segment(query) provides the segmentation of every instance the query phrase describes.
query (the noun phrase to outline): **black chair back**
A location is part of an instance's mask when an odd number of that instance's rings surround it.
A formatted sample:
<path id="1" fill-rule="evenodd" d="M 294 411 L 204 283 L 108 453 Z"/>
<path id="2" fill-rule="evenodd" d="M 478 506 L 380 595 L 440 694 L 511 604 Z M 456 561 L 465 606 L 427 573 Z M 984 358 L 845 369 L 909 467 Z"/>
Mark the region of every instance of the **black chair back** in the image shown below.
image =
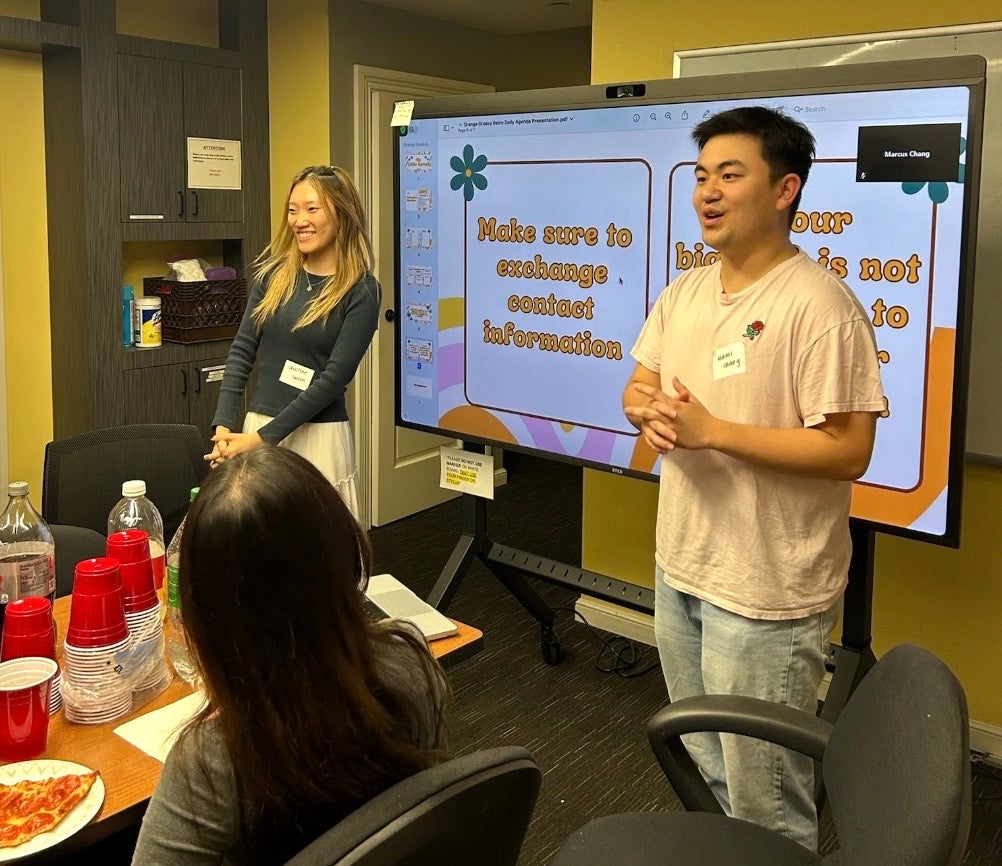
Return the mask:
<path id="1" fill-rule="evenodd" d="M 959 864 L 963 856 L 971 823 L 971 772 L 968 710 L 963 688 L 949 668 L 928 651 L 906 643 L 889 650 L 862 680 L 836 721 L 823 761 L 825 783 L 841 849 L 839 863 Z"/>
<path id="2" fill-rule="evenodd" d="M 49 527 L 52 533 L 56 551 L 56 596 L 60 597 L 72 593 L 75 565 L 82 560 L 94 557 L 104 556 L 106 551 L 106 536 L 87 527 L 70 526 L 52 523 Z"/>
<path id="3" fill-rule="evenodd" d="M 500 747 L 455 758 L 403 780 L 357 809 L 289 861 L 285 866 L 426 866 L 433 863 L 450 864 L 476 863 L 480 866 L 515 866 L 540 788 L 541 774 L 530 753 L 521 747 Z"/>
<path id="4" fill-rule="evenodd" d="M 108 514 L 119 499 L 123 482 L 139 478 L 146 482 L 148 498 L 155 504 L 164 520 L 165 544 L 169 542 L 188 509 L 190 489 L 199 485 L 208 468 L 202 456 L 210 450 L 199 429 L 193 425 L 171 424 L 140 424 L 101 429 L 53 441 L 46 446 L 43 471 L 42 514 L 47 522 L 86 527 L 106 536 Z"/>

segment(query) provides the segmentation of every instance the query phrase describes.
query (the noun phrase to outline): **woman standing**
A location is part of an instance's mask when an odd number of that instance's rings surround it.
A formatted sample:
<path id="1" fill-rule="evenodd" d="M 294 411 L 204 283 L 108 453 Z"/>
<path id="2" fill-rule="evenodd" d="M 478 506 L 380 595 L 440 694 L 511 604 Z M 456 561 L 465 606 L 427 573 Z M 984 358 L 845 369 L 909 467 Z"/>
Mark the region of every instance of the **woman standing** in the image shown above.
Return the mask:
<path id="1" fill-rule="evenodd" d="M 366 801 L 400 780 L 441 761 L 448 687 L 421 634 L 401 621 L 370 622 L 364 612 L 362 590 L 371 567 L 368 539 L 333 488 L 309 462 L 289 450 L 264 445 L 227 460 L 206 480 L 188 515 L 181 550 L 181 609 L 190 644 L 205 687 L 207 704 L 172 748 L 145 816 L 133 858 L 134 865 L 282 863 Z"/>
<path id="2" fill-rule="evenodd" d="M 377 328 L 382 289 L 371 273 L 373 258 L 362 202 L 352 180 L 342 169 L 332 166 L 310 166 L 297 173 L 290 186 L 287 222 L 255 262 L 246 311 L 228 356 L 213 425 L 213 451 L 205 457 L 214 466 L 265 441 L 286 447 L 309 459 L 341 494 L 354 516 L 358 516 L 357 479 L 352 436 L 345 403 L 345 392 Z M 259 374 L 241 432 L 234 432 L 246 383 L 256 360 Z"/>

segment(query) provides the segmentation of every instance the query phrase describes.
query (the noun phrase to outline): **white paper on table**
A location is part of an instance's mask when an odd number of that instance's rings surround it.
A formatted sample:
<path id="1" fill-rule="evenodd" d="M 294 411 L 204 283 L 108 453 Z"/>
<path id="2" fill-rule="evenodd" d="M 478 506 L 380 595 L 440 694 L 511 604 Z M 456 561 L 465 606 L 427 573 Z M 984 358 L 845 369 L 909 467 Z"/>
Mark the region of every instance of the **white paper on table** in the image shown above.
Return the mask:
<path id="1" fill-rule="evenodd" d="M 192 694 L 172 703 L 131 720 L 114 729 L 115 733 L 136 747 L 163 763 L 178 737 L 185 724 L 197 714 L 204 704 L 205 698 L 203 691 L 197 691 Z"/>

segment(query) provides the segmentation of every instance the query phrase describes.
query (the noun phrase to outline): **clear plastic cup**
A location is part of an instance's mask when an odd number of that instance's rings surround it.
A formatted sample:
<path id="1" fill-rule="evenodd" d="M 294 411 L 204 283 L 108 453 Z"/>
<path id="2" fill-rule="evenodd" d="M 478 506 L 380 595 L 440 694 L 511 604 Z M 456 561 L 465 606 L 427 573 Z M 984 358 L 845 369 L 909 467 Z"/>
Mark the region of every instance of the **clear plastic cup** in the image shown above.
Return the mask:
<path id="1" fill-rule="evenodd" d="M 27 657 L 0 662 L 0 759 L 8 761 L 21 761 L 36 758 L 45 752 L 47 743 L 51 681 L 57 670 L 57 665 L 52 659 L 39 657 Z"/>

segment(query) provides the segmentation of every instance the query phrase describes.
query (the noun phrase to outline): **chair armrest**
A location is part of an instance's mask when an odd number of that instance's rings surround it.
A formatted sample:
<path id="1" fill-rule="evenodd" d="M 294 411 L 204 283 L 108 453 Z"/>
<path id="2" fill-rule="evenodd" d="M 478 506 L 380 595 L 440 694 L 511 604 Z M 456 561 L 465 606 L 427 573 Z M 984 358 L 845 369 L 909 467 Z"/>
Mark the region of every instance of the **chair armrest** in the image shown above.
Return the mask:
<path id="1" fill-rule="evenodd" d="M 683 734 L 708 731 L 746 735 L 791 749 L 821 761 L 833 727 L 829 722 L 790 707 L 756 698 L 730 695 L 707 695 L 686 698 L 665 706 L 649 720 L 647 728 L 649 742 L 667 778 L 687 810 L 722 813 L 722 809 L 680 739 Z"/>

